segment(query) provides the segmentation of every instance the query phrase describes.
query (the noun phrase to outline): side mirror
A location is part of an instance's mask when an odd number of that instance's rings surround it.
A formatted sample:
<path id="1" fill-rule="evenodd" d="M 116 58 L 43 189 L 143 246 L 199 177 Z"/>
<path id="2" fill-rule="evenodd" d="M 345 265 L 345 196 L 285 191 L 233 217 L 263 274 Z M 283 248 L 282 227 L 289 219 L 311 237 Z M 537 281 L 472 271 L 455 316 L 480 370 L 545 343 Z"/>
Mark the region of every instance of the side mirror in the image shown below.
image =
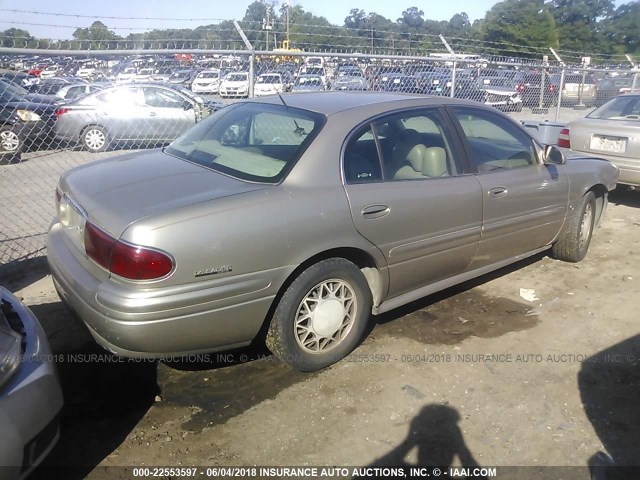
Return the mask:
<path id="1" fill-rule="evenodd" d="M 553 145 L 547 145 L 544 150 L 544 164 L 563 165 L 566 163 L 566 159 L 563 153 L 557 146 Z"/>

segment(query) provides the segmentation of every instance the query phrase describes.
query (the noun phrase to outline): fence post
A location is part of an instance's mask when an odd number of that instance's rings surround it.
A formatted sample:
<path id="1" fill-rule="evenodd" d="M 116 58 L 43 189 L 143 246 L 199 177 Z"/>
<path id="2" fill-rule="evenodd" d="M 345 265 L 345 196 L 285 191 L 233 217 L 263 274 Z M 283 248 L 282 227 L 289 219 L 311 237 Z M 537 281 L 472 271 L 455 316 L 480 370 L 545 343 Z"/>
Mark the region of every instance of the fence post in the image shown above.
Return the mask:
<path id="1" fill-rule="evenodd" d="M 451 85 L 450 92 L 450 97 L 453 98 L 455 97 L 455 92 L 456 76 L 457 62 L 454 61 L 452 67 Z"/>
<path id="2" fill-rule="evenodd" d="M 561 73 L 558 90 L 558 95 L 556 108 L 555 121 L 557 122 L 559 119 L 561 107 L 562 95 L 562 91 L 564 83 L 566 70 L 564 66 L 563 67 Z"/>
<path id="3" fill-rule="evenodd" d="M 248 97 L 250 98 L 254 98 L 254 71 L 255 55 L 255 51 L 252 50 L 252 52 L 250 56 L 249 69 L 249 80 Z"/>

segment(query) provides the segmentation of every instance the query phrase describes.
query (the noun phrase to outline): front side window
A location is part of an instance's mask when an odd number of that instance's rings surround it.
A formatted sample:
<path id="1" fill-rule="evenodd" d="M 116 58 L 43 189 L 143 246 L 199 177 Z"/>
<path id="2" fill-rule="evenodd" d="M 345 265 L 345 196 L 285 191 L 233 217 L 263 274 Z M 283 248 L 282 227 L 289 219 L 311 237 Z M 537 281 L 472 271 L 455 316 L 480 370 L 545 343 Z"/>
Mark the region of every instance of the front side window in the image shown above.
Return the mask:
<path id="1" fill-rule="evenodd" d="M 464 132 L 472 159 L 480 173 L 498 170 L 525 167 L 532 165 L 537 163 L 536 151 L 532 139 L 509 120 L 489 111 L 476 109 L 462 108 L 454 108 L 454 113 Z"/>
<path id="2" fill-rule="evenodd" d="M 272 105 L 244 103 L 227 107 L 216 112 L 206 120 L 199 123 L 172 143 L 165 151 L 177 157 L 243 180 L 271 183 L 278 183 L 291 168 L 323 126 L 326 117 L 319 114 L 281 105 Z"/>

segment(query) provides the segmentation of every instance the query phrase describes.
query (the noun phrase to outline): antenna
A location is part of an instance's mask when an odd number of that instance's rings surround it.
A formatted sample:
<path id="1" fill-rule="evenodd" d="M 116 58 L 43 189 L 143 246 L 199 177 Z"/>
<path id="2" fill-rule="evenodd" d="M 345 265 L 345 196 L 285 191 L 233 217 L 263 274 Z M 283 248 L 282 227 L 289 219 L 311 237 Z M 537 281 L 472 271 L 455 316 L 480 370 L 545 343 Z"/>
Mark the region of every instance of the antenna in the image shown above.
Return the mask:
<path id="1" fill-rule="evenodd" d="M 280 92 L 277 92 L 277 94 L 279 98 L 282 103 L 288 110 L 289 107 L 288 106 L 281 95 Z"/>

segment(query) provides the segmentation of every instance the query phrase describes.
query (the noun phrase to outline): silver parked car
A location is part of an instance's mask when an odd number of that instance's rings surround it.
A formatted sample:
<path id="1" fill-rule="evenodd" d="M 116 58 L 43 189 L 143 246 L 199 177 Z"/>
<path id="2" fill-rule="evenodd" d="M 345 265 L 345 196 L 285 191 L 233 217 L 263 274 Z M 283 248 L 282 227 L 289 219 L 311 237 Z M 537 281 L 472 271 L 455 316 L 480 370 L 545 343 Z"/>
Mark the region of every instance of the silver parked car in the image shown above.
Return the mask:
<path id="1" fill-rule="evenodd" d="M 637 187 L 640 186 L 640 93 L 617 96 L 592 112 L 585 117 L 569 122 L 566 129 L 561 130 L 558 146 L 569 148 L 578 153 L 602 156 L 616 165 L 620 170 L 619 183 Z"/>
<path id="2" fill-rule="evenodd" d="M 617 168 L 605 160 L 594 158 L 566 159 L 556 147 L 541 148 L 516 122 L 492 108 L 474 102 L 447 98 L 371 92 L 323 92 L 276 96 L 235 103 L 213 114 L 163 150 L 139 152 L 82 166 L 63 174 L 57 188 L 57 212 L 48 235 L 48 256 L 55 285 L 62 299 L 80 316 L 99 343 L 119 355 L 154 358 L 245 346 L 265 332 L 267 346 L 284 362 L 303 371 L 317 370 L 337 361 L 357 346 L 371 317 L 549 248 L 556 258 L 577 262 L 586 255 L 594 226 L 603 216 L 608 192 L 616 186 Z"/>
<path id="3" fill-rule="evenodd" d="M 0 480 L 25 479 L 52 449 L 59 438 L 59 417 L 63 402 L 63 398 L 54 360 L 48 345 L 48 340 L 34 314 L 14 295 L 5 288 L 0 287 L 0 467 Z"/>
<path id="4" fill-rule="evenodd" d="M 153 83 L 132 83 L 108 88 L 88 94 L 59 108 L 56 112 L 56 119 L 53 129 L 54 136 L 60 141 L 80 143 L 86 150 L 93 152 L 103 151 L 119 142 L 138 141 L 152 144 L 172 141 L 210 113 L 210 109 L 200 97 L 196 97 L 186 88 L 176 85 L 165 85 Z"/>

